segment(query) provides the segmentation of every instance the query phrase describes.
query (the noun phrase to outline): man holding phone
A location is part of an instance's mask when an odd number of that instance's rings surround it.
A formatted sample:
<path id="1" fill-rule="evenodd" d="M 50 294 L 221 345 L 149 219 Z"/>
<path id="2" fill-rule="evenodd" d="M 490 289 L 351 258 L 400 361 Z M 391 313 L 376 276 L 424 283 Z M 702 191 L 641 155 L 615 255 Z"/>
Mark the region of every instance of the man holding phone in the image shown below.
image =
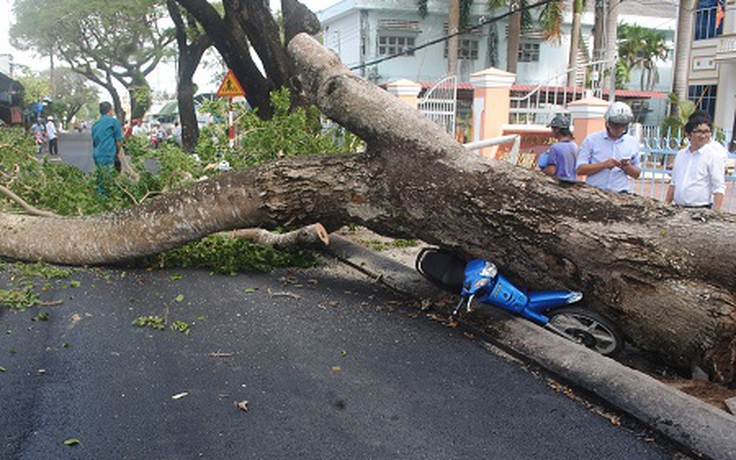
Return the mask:
<path id="1" fill-rule="evenodd" d="M 589 135 L 583 142 L 578 156 L 576 174 L 586 176 L 586 183 L 602 189 L 622 193 L 628 193 L 628 177 L 637 178 L 641 175 L 640 166 L 639 143 L 634 137 L 628 134 L 628 126 L 634 120 L 633 113 L 629 106 L 621 102 L 613 102 L 604 114 L 606 129 Z"/>

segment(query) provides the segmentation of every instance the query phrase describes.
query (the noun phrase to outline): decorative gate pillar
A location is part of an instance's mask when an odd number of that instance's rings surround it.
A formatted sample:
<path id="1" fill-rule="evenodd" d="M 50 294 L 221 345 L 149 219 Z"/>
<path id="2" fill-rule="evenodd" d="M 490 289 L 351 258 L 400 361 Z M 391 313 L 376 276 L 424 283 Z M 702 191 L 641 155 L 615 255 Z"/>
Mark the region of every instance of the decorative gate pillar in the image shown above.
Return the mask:
<path id="1" fill-rule="evenodd" d="M 386 86 L 386 90 L 391 94 L 395 95 L 398 99 L 403 101 L 410 105 L 414 109 L 418 109 L 418 96 L 421 91 L 421 85 L 413 81 L 406 79 L 401 79 L 388 83 Z"/>
<path id="2" fill-rule="evenodd" d="M 569 103 L 567 107 L 573 121 L 573 132 L 575 136 L 575 142 L 580 146 L 585 138 L 590 134 L 605 129 L 605 123 L 604 116 L 605 112 L 609 106 L 609 102 L 598 98 L 590 97 Z"/>
<path id="3" fill-rule="evenodd" d="M 516 80 L 516 75 L 494 68 L 490 68 L 470 75 L 470 82 L 474 89 L 473 112 L 472 116 L 473 122 L 473 142 L 501 136 L 503 132 L 503 125 L 508 124 L 510 109 L 510 89 Z M 483 156 L 494 156 L 497 147 L 483 148 L 479 153 Z"/>

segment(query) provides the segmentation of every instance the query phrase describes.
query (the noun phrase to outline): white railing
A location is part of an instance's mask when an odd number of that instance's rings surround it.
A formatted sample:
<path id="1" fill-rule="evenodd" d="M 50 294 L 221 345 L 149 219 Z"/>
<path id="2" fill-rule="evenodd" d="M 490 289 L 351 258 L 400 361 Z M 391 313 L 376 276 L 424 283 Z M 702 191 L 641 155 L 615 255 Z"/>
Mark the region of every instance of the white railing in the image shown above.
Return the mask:
<path id="1" fill-rule="evenodd" d="M 602 94 L 602 89 L 600 85 L 603 72 L 610 63 L 610 60 L 600 60 L 581 65 L 577 65 L 554 76 L 543 83 L 536 86 L 533 90 L 521 97 L 511 97 L 511 106 L 509 120 L 509 124 L 531 124 L 546 125 L 556 114 L 567 111 L 567 104 L 576 100 L 591 96 L 600 98 Z M 572 88 L 567 86 L 568 75 L 572 73 L 576 75 L 581 69 L 585 69 L 587 75 L 589 69 L 589 80 L 591 84 L 577 87 L 577 79 L 573 79 L 574 83 Z"/>
<path id="2" fill-rule="evenodd" d="M 520 135 L 515 134 L 513 135 L 509 135 L 463 144 L 464 148 L 469 151 L 474 151 L 489 147 L 512 143 L 512 146 L 508 155 L 508 161 L 513 164 L 517 164 L 517 159 L 520 146 Z"/>

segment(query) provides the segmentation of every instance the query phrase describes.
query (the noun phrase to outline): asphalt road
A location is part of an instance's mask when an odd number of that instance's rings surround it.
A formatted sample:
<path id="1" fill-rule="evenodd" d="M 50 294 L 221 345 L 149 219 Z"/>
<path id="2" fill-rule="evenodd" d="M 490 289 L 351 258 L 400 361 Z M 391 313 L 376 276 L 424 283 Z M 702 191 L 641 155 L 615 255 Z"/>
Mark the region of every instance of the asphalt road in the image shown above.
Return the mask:
<path id="1" fill-rule="evenodd" d="M 94 163 L 92 157 L 92 146 L 90 128 L 80 133 L 76 131 L 61 133 L 58 140 L 59 154 L 61 161 L 79 167 L 83 172 L 88 173 L 94 169 Z"/>
<path id="2" fill-rule="evenodd" d="M 364 277 L 332 262 L 325 267 L 295 272 L 230 276 L 211 275 L 205 271 L 81 270 L 66 279 L 36 282 L 44 300 L 63 300 L 63 304 L 20 311 L 1 307 L 0 398 L 1 459 L 233 459 L 237 458 L 466 459 L 672 459 L 673 452 L 646 439 L 645 433 L 624 429 L 557 390 L 552 383 L 493 353 L 460 332 L 428 319 Z M 147 315 L 165 316 L 169 324 L 179 320 L 191 325 L 191 333 L 133 326 L 134 319 Z M 0 276 L 7 286 L 21 283 L 8 268 Z M 49 314 L 48 321 L 35 320 L 41 311 Z M 80 440 L 74 447 L 63 444 L 68 438 Z M 246 400 L 248 411 L 235 407 Z"/>
<path id="3" fill-rule="evenodd" d="M 615 415 L 601 415 L 581 401 L 570 398 L 560 386 L 487 348 L 482 343 L 433 321 L 363 275 L 329 259 L 322 268 L 231 276 L 210 275 L 206 270 L 153 271 L 116 269 L 78 270 L 68 279 L 33 279 L 34 292 L 41 292 L 42 299 L 62 304 L 19 311 L 0 306 L 0 458 L 9 460 L 122 459 L 335 459 L 670 459 L 677 454 L 672 446 L 653 443 L 646 432 L 617 425 Z M 90 157 L 88 133 L 63 135 L 59 144 L 63 160 L 84 168 Z M 166 330 L 133 326 L 134 319 L 155 314 L 167 320 Z M 19 288 L 25 282 L 7 266 L 0 273 L 0 286 Z M 179 320 L 192 328 L 188 335 L 168 327 Z M 235 406 L 247 400 L 247 411 Z M 79 440 L 69 447 L 63 441 Z"/>

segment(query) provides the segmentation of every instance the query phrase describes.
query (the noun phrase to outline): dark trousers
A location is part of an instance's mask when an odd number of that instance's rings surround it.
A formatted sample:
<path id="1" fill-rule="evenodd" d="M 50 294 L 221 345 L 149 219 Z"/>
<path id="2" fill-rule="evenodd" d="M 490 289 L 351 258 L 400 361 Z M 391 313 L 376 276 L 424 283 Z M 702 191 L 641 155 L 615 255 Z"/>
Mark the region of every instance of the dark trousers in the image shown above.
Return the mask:
<path id="1" fill-rule="evenodd" d="M 52 155 L 58 155 L 58 138 L 53 138 L 55 139 L 49 139 L 49 154 Z"/>

